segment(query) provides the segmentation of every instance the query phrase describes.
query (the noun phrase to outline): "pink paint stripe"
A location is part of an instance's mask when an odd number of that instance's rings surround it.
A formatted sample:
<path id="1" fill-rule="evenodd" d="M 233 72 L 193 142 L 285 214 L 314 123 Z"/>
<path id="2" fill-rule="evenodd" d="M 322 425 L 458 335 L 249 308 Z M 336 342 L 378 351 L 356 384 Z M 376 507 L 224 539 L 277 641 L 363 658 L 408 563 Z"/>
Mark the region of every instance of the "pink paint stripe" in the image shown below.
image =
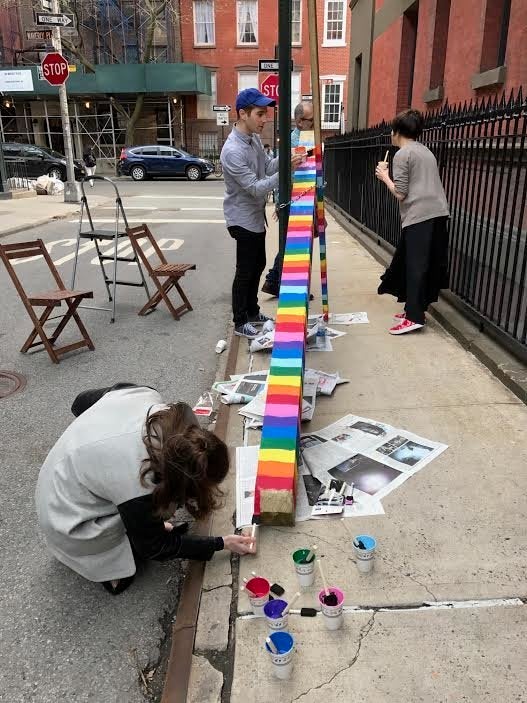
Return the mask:
<path id="1" fill-rule="evenodd" d="M 274 343 L 281 342 L 302 342 L 305 336 L 305 332 L 282 332 L 277 329 L 275 331 L 274 339 Z"/>
<path id="2" fill-rule="evenodd" d="M 268 403 L 265 410 L 265 418 L 271 416 L 283 418 L 292 417 L 298 417 L 299 411 L 299 406 L 295 404 L 283 405 Z"/>
<path id="3" fill-rule="evenodd" d="M 301 280 L 306 280 L 307 278 L 307 272 L 305 273 L 288 273 L 284 272 L 282 276 L 282 283 L 286 281 Z"/>

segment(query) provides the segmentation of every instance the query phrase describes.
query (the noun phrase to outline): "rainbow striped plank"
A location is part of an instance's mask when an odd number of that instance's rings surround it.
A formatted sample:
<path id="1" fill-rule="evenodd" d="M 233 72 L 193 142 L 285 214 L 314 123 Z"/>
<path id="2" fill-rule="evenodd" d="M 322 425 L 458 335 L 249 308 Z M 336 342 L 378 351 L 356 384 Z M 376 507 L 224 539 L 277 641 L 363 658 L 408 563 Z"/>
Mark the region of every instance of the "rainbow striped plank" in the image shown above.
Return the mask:
<path id="1" fill-rule="evenodd" d="M 315 147 L 316 171 L 316 215 L 317 229 L 319 241 L 320 257 L 321 290 L 322 300 L 322 310 L 325 320 L 329 319 L 328 283 L 327 274 L 326 243 L 326 233 L 324 207 L 324 179 L 323 168 L 322 147 L 319 145 Z"/>
<path id="2" fill-rule="evenodd" d="M 311 157 L 294 174 L 292 198 L 284 256 L 273 347 L 256 481 L 254 513 L 261 524 L 276 525 L 293 525 L 295 521 L 295 492 L 297 468 L 297 451 L 302 403 L 302 390 L 309 287 L 313 230 L 316 172 L 315 158 Z"/>

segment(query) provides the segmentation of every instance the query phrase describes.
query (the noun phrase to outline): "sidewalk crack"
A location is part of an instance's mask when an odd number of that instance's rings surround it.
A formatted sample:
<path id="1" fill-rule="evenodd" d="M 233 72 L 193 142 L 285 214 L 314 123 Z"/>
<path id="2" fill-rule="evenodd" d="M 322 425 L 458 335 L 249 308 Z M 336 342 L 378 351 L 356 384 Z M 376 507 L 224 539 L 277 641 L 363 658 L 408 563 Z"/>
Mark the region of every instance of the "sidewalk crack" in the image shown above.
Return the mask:
<path id="1" fill-rule="evenodd" d="M 352 668 L 356 663 L 358 661 L 363 641 L 364 641 L 371 631 L 374 625 L 377 611 L 374 611 L 366 624 L 360 629 L 359 638 L 356 651 L 350 663 L 340 669 L 336 672 L 326 681 L 314 687 L 310 688 L 292 700 L 291 703 L 298 701 L 312 692 L 320 689 L 330 684 L 338 676 L 342 673 Z"/>
<path id="2" fill-rule="evenodd" d="M 427 585 L 414 576 L 410 573 L 404 571 L 385 556 L 379 555 L 379 557 L 393 569 L 399 572 L 403 576 L 410 579 L 415 583 L 422 587 L 432 598 L 436 603 L 438 600 L 436 596 Z"/>

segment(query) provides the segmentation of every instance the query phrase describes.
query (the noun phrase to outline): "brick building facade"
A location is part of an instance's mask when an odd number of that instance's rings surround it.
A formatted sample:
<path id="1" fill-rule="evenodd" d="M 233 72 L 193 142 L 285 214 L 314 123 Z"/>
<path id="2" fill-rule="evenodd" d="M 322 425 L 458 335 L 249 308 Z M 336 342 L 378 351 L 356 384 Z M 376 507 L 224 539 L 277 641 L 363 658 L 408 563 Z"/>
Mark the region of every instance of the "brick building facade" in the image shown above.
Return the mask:
<path id="1" fill-rule="evenodd" d="M 277 41 L 278 16 L 276 0 L 181 0 L 181 24 L 183 61 L 199 63 L 213 71 L 213 95 L 209 98 L 202 96 L 188 100 L 185 107 L 185 116 L 187 147 L 200 152 L 217 150 L 221 147 L 222 129 L 216 126 L 212 104 L 231 105 L 230 122 L 235 120 L 235 97 L 239 90 L 249 87 L 258 87 L 265 74 L 258 75 L 258 59 L 274 58 Z M 339 130 L 341 107 L 346 101 L 350 28 L 350 12 L 348 0 L 317 0 L 317 13 L 319 36 L 319 56 L 322 97 L 322 113 L 323 127 L 328 134 Z M 307 7 L 306 0 L 292 0 L 293 12 L 293 48 L 292 107 L 304 96 L 311 93 Z M 272 124 L 270 120 L 263 135 L 263 140 L 272 143 Z M 223 138 L 229 130 L 223 129 Z"/>
<path id="2" fill-rule="evenodd" d="M 410 106 L 423 110 L 439 107 L 446 102 L 453 104 L 472 100 L 482 96 L 498 94 L 527 85 L 527 2 L 523 0 L 354 0 L 351 4 L 353 18 L 350 63 L 350 86 L 348 97 L 349 126 L 362 127 L 391 119 L 397 112 Z"/>

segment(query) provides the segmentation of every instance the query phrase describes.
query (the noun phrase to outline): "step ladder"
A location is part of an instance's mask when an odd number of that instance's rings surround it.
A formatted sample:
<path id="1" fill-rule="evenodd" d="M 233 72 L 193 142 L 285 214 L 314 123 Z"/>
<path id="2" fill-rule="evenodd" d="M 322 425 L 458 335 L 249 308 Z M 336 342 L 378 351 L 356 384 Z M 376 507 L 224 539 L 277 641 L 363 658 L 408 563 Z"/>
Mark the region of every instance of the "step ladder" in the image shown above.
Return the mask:
<path id="1" fill-rule="evenodd" d="M 82 193 L 78 232 L 71 283 L 71 288 L 74 290 L 81 240 L 91 240 L 94 244 L 111 307 L 104 307 L 84 305 L 84 308 L 111 312 L 111 322 L 115 322 L 116 296 L 117 286 L 143 287 L 149 300 L 150 294 L 140 262 L 133 248 L 130 243 L 131 254 L 127 256 L 119 255 L 119 243 L 127 237 L 128 222 L 123 206 L 119 191 L 114 181 L 107 177 L 92 175 L 80 181 Z M 115 225 L 113 230 L 95 228 L 92 218 L 85 190 L 85 182 L 92 181 L 108 181 L 115 190 Z M 118 280 L 118 262 L 136 263 L 140 276 L 141 281 Z M 105 242 L 109 243 L 113 242 L 113 254 L 104 253 L 101 249 Z M 112 278 L 108 277 L 104 264 L 105 261 L 113 261 Z M 87 219 L 86 225 L 84 222 L 85 215 Z"/>

